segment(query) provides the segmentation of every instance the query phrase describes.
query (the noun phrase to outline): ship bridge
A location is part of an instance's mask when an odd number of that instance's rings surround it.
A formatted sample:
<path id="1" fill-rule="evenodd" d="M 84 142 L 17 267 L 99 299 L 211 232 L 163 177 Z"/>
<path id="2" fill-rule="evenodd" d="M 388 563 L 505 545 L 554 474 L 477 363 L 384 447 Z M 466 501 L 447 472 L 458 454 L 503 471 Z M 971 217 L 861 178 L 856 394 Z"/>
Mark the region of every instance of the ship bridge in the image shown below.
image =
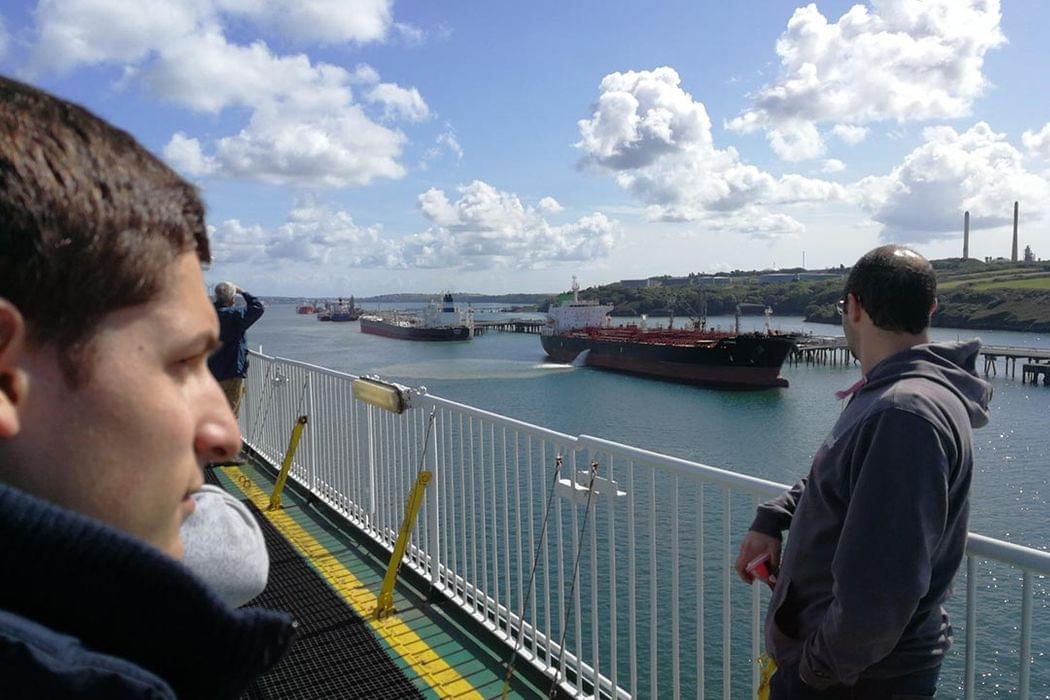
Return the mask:
<path id="1" fill-rule="evenodd" d="M 757 503 L 783 491 L 784 485 L 586 435 L 570 435 L 407 388 L 400 389 L 305 363 L 253 353 L 240 423 L 250 463 L 213 469 L 208 478 L 249 502 L 267 533 L 272 563 L 270 586 L 254 604 L 289 610 L 299 621 L 299 636 L 288 658 L 255 684 L 250 697 L 602 697 L 606 698 L 755 697 L 760 685 L 761 621 L 769 592 L 737 581 L 731 565 Z M 957 640 L 942 669 L 940 697 L 1029 696 L 1049 690 L 1046 577 L 1050 572 L 1050 554 L 972 533 L 950 606 Z M 382 589 L 395 548 L 402 564 L 393 588 Z"/>

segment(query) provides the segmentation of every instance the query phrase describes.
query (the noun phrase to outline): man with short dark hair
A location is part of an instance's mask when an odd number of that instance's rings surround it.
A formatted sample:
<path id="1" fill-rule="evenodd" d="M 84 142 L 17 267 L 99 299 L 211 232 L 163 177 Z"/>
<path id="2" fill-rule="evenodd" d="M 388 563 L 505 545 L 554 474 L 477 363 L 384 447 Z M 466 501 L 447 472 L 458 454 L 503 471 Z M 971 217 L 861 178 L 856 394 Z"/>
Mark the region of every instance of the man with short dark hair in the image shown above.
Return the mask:
<path id="1" fill-rule="evenodd" d="M 238 415 L 248 364 L 247 341 L 245 336 L 246 330 L 264 314 L 264 307 L 259 299 L 230 282 L 221 282 L 216 285 L 214 305 L 219 318 L 221 347 L 208 358 L 208 367 L 222 387 L 234 415 Z M 245 307 L 237 307 L 235 303 L 238 293 L 245 299 Z"/>
<path id="2" fill-rule="evenodd" d="M 844 393 L 852 397 L 815 457 L 809 474 L 781 496 L 760 506 L 736 562 L 737 573 L 749 584 L 755 579 L 747 564 L 767 555 L 775 583 L 766 620 L 766 646 L 779 667 L 771 681 L 771 699 L 933 697 L 943 656 L 951 644 L 952 630 L 943 607 L 965 549 L 973 457 L 972 429 L 986 424 L 991 388 L 973 372 L 980 342 L 931 344 L 927 328 L 935 307 L 936 277 L 928 260 L 906 248 L 889 244 L 869 252 L 851 269 L 841 304 L 843 329 L 851 352 L 860 362 L 863 379 Z M 782 532 L 789 529 L 790 537 L 780 562 Z"/>
<path id="3" fill-rule="evenodd" d="M 184 551 L 179 529 L 194 509 L 205 463 L 233 458 L 241 444 L 236 422 L 205 362 L 218 343 L 218 323 L 205 291 L 200 265 L 210 257 L 202 204 L 194 189 L 127 135 L 77 106 L 11 80 L 0 78 L 0 558 L 0 684 L 4 697 L 239 697 L 252 679 L 279 661 L 290 643 L 293 628 L 287 616 L 263 610 L 232 610 L 178 561 Z"/>

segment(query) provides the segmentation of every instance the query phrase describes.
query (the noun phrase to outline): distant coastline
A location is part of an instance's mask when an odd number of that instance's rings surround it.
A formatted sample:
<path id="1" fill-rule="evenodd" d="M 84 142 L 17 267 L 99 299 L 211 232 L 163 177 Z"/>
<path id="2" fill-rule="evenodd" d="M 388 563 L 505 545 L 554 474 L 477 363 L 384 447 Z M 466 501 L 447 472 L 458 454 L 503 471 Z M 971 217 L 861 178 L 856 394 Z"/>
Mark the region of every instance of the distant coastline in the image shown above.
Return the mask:
<path id="1" fill-rule="evenodd" d="M 765 271 L 735 271 L 721 275 L 658 276 L 639 280 L 627 280 L 580 290 L 580 297 L 613 305 L 613 317 L 670 316 L 688 317 L 733 315 L 740 303 L 758 304 L 771 308 L 776 315 L 802 316 L 809 323 L 840 324 L 836 303 L 841 297 L 848 268 L 841 267 L 822 271 L 807 271 L 800 268 L 769 273 Z M 1000 260 L 986 262 L 970 259 L 932 260 L 938 276 L 938 309 L 933 318 L 934 327 L 1050 333 L 1050 262 L 1031 260 L 1020 262 Z M 485 294 L 464 292 L 454 294 L 458 303 L 503 305 L 517 311 L 544 311 L 557 301 L 558 294 L 534 293 Z M 357 298 L 358 303 L 371 304 L 427 303 L 436 299 L 438 294 L 400 293 Z M 294 304 L 314 302 L 315 297 L 273 297 L 263 297 L 272 304 Z"/>

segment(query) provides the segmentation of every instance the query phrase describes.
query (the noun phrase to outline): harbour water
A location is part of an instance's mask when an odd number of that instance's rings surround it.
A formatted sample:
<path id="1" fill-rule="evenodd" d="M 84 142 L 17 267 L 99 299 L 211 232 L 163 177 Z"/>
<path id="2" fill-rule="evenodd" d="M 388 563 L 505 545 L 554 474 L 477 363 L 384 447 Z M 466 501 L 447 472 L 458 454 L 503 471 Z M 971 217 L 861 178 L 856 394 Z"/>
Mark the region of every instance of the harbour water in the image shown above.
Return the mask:
<path id="1" fill-rule="evenodd" d="M 843 406 L 833 395 L 859 378 L 857 366 L 784 366 L 791 388 L 749 392 L 718 391 L 546 362 L 536 335 L 491 332 L 468 343 L 413 343 L 360 334 L 357 323 L 318 323 L 313 316 L 296 315 L 293 306 L 272 306 L 249 332 L 250 345 L 266 352 L 356 374 L 373 374 L 414 386 L 425 385 L 431 393 L 571 434 L 589 434 L 788 484 L 806 473 L 813 454 Z M 994 387 L 991 422 L 975 434 L 976 464 L 973 486 L 971 531 L 1045 550 L 1050 542 L 1050 487 L 1048 481 L 1050 387 L 1026 385 L 1001 375 L 990 379 Z M 978 616 L 979 697 L 1011 697 L 1015 694 L 1020 589 L 1006 568 L 982 564 Z M 1036 581 L 1031 697 L 1050 697 L 1050 665 L 1043 656 L 1050 647 L 1050 613 L 1045 580 Z M 1050 337 L 1023 333 L 934 329 L 935 340 L 957 340 L 976 336 L 990 344 L 1050 348 Z M 841 333 L 836 326 L 804 323 L 800 318 L 775 318 L 773 327 L 829 335 Z M 949 657 L 939 697 L 956 697 L 961 660 L 956 652 Z M 958 596 L 950 610 L 957 625 L 965 619 Z M 761 328 L 760 317 L 742 320 L 744 330 Z M 712 318 L 711 324 L 729 328 L 732 318 Z M 666 324 L 667 319 L 649 319 L 652 325 Z M 741 536 L 747 523 L 741 514 Z"/>

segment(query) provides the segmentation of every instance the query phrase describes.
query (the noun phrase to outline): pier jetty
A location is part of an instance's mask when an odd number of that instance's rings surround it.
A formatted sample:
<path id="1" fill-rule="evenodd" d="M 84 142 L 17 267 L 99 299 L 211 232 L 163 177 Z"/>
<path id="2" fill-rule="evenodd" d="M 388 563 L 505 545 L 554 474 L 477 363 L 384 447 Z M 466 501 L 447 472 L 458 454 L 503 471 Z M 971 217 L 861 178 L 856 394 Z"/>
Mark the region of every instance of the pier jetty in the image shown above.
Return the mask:
<path id="1" fill-rule="evenodd" d="M 799 341 L 795 349 L 788 357 L 788 365 L 844 365 L 855 362 L 850 352 L 844 337 L 840 336 L 811 336 Z"/>
<path id="2" fill-rule="evenodd" d="M 998 376 L 999 359 L 1003 361 L 1003 375 L 1016 379 L 1018 361 L 1022 359 L 1022 383 L 1037 383 L 1041 376 L 1044 386 L 1050 386 L 1050 349 L 1010 346 L 984 345 L 981 350 L 983 361 L 983 372 L 985 376 Z M 826 365 L 835 366 L 856 363 L 848 348 L 845 338 L 840 336 L 816 337 L 802 339 L 787 360 L 790 365 Z"/>
<path id="3" fill-rule="evenodd" d="M 533 320 L 511 319 L 509 320 L 479 321 L 474 321 L 474 335 L 478 336 L 490 331 L 532 334 L 538 335 L 545 324 L 543 320 Z"/>

